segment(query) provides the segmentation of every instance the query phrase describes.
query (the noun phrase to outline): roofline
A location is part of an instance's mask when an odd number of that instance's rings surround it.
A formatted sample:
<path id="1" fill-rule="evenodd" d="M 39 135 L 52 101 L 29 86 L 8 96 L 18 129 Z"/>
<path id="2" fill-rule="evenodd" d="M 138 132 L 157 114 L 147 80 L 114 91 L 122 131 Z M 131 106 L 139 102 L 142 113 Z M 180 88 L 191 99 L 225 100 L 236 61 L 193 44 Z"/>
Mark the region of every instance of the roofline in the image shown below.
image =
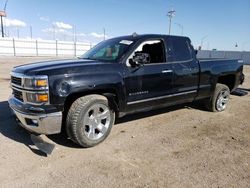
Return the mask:
<path id="1" fill-rule="evenodd" d="M 138 34 L 135 36 L 133 36 L 133 34 L 131 35 L 130 35 L 119 36 L 115 37 L 109 39 L 114 39 L 118 38 L 116 39 L 123 38 L 139 38 L 154 37 L 171 37 L 186 38 L 190 38 L 186 36 L 171 35 L 163 34 Z"/>

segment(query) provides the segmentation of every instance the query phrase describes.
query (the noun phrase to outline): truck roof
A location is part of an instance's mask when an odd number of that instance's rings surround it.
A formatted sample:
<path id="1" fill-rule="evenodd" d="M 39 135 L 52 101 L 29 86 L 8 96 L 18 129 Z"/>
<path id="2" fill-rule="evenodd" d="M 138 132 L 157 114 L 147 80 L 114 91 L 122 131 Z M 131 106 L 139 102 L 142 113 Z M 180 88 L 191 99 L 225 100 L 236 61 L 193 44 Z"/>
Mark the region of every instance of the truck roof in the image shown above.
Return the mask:
<path id="1" fill-rule="evenodd" d="M 181 38 L 185 39 L 183 38 L 190 40 L 188 37 L 182 36 L 167 35 L 161 34 L 136 34 L 135 32 L 135 34 L 123 36 L 121 36 L 113 38 L 114 39 L 118 39 L 125 40 L 123 39 L 129 40 L 140 39 L 155 38 L 159 37 L 160 38 L 170 37 L 173 38 Z"/>

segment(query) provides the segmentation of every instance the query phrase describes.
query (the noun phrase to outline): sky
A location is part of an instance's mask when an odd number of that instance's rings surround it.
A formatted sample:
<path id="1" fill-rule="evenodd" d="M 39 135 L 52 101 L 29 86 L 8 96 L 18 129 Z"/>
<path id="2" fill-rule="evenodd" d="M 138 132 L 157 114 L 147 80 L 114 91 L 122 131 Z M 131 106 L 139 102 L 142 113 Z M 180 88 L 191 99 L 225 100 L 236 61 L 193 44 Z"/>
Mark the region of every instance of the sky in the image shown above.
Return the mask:
<path id="1" fill-rule="evenodd" d="M 6 8 L 7 16 L 4 21 L 6 35 L 11 37 L 30 38 L 32 29 L 32 38 L 38 39 L 51 40 L 55 39 L 62 40 L 72 40 L 76 39 L 78 41 L 96 43 L 103 40 L 104 36 L 104 27 L 106 33 L 105 38 L 110 38 L 125 35 L 129 35 L 135 32 L 139 34 L 168 34 L 169 26 L 169 19 L 166 12 L 173 9 L 176 11 L 175 15 L 172 19 L 172 25 L 171 34 L 176 35 L 181 35 L 183 26 L 183 35 L 190 37 L 194 46 L 197 48 L 202 42 L 202 48 L 206 49 L 250 51 L 250 0 L 211 0 L 207 1 L 203 0 L 126 0 L 36 0 L 9 0 Z M 5 0 L 0 0 L 0 10 L 4 8 Z"/>

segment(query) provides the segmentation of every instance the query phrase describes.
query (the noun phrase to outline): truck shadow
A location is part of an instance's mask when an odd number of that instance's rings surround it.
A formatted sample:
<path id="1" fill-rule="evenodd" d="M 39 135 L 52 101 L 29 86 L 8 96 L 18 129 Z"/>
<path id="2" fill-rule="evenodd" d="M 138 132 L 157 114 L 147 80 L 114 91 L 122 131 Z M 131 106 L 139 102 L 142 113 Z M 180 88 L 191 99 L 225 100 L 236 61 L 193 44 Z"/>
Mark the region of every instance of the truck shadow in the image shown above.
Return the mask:
<path id="1" fill-rule="evenodd" d="M 60 134 L 48 135 L 47 136 L 48 138 L 57 144 L 62 146 L 67 147 L 78 149 L 85 149 L 75 143 L 69 139 L 68 138 L 67 133 L 66 135 L 66 130 L 62 129 L 62 132 Z"/>
<path id="2" fill-rule="evenodd" d="M 234 90 L 231 94 L 233 95 L 240 96 L 240 97 L 248 95 L 248 93 L 250 90 L 250 89 L 240 88 L 238 88 Z"/>
<path id="3" fill-rule="evenodd" d="M 207 111 L 207 110 L 204 106 L 199 104 L 200 103 L 187 103 L 189 104 L 184 104 L 168 107 L 163 108 L 149 111 L 145 112 L 140 112 L 132 114 L 119 118 L 117 118 L 115 122 L 115 126 L 122 126 L 122 124 L 127 122 L 136 120 L 140 119 L 157 115 L 167 113 L 173 111 L 179 110 L 184 108 L 201 110 L 203 111 Z M 48 135 L 47 137 L 57 144 L 68 147 L 74 148 L 78 148 L 82 149 L 83 148 L 79 146 L 67 138 L 66 132 L 63 127 L 61 134 L 52 135 Z"/>
<path id="4" fill-rule="evenodd" d="M 11 111 L 10 109 L 7 101 L 3 101 L 5 102 L 0 102 L 0 133 L 6 137 L 10 139 L 23 144 L 28 147 L 31 151 L 38 155 L 43 156 L 47 156 L 46 154 L 38 149 L 34 149 L 34 144 L 31 139 L 30 133 L 16 123 L 14 116 Z M 115 125 L 119 126 L 123 123 L 127 123 L 126 122 L 144 118 L 161 114 L 186 108 L 202 110 L 206 109 L 200 106 L 201 105 L 191 104 L 182 104 L 184 105 L 180 105 L 159 109 L 146 112 L 142 112 L 134 114 L 132 114 L 116 120 Z M 82 149 L 83 148 L 79 146 L 67 138 L 66 131 L 64 130 L 63 129 L 62 133 L 56 135 L 52 135 L 46 136 L 50 139 L 57 144 L 66 147 L 74 148 L 78 149 Z"/>
<path id="5" fill-rule="evenodd" d="M 129 114 L 116 120 L 115 126 L 116 125 L 117 125 L 131 121 L 132 121 L 144 118 L 153 116 L 162 114 L 181 109 L 185 107 L 185 105 L 177 105 L 175 106 L 167 107 L 159 109 L 155 109 L 150 111 L 140 112 L 133 114 Z"/>
<path id="6" fill-rule="evenodd" d="M 2 101 L 4 102 L 0 102 L 0 133 L 6 137 L 10 139 L 23 144 L 28 147 L 31 151 L 38 155 L 42 156 L 46 156 L 46 154 L 37 149 L 32 148 L 34 145 L 30 137 L 30 134 L 24 129 L 17 124 L 13 115 L 12 114 L 7 101 Z"/>
<path id="7" fill-rule="evenodd" d="M 141 112 L 133 114 L 128 115 L 121 118 L 116 119 L 115 124 L 115 126 L 122 126 L 122 123 L 126 123 L 127 122 L 136 120 L 141 119 L 147 117 L 153 116 L 177 110 L 185 108 L 191 108 L 184 105 L 178 105 L 176 106 L 175 106 L 159 109 L 146 112 Z M 76 144 L 72 141 L 68 139 L 67 138 L 66 131 L 63 127 L 62 129 L 62 132 L 59 134 L 52 135 L 48 135 L 47 137 L 57 144 L 68 147 L 74 148 L 78 148 L 83 149 L 83 148 Z M 190 106 L 191 106 L 191 104 L 187 104 Z"/>
<path id="8" fill-rule="evenodd" d="M 208 111 L 205 107 L 205 106 L 197 102 L 193 103 L 189 103 L 172 106 L 158 109 L 153 110 L 145 112 L 141 112 L 133 114 L 128 115 L 121 118 L 117 119 L 115 124 L 117 125 L 131 121 L 132 121 L 144 118 L 149 117 L 166 113 L 183 109 L 185 108 L 190 109 L 194 109 L 204 111 Z"/>
<path id="9" fill-rule="evenodd" d="M 17 124 L 9 108 L 7 100 L 3 102 L 0 102 L 0 133 L 8 138 L 25 145 L 33 152 L 38 155 L 45 156 L 47 155 L 42 152 L 42 151 L 32 148 L 34 145 L 30 137 L 30 134 L 23 128 Z M 184 108 L 204 111 L 208 111 L 205 107 L 205 106 L 198 102 L 194 102 L 196 103 L 190 103 L 173 106 L 154 110 L 132 114 L 123 117 L 116 120 L 115 125 L 118 126 L 122 126 L 122 124 L 127 122 L 136 120 L 161 114 L 167 113 L 172 111 L 176 111 Z M 62 146 L 67 147 L 79 149 L 83 148 L 79 146 L 67 138 L 66 132 L 63 127 L 61 134 L 51 135 L 46 136 L 55 143 Z"/>
<path id="10" fill-rule="evenodd" d="M 242 88 L 238 88 L 241 90 L 250 92 L 250 89 Z"/>

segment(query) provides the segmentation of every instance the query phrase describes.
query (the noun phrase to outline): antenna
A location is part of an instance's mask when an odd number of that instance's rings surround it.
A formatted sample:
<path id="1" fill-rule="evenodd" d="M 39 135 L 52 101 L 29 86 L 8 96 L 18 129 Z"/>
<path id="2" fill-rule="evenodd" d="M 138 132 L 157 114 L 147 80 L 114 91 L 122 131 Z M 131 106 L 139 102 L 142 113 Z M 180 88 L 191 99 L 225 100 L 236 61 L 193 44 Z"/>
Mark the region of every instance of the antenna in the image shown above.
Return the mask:
<path id="1" fill-rule="evenodd" d="M 4 17 L 8 16 L 6 14 L 6 9 L 8 1 L 9 0 L 6 0 L 5 3 L 3 11 L 0 10 L 1 25 L 1 29 L 2 37 L 4 37 L 4 33 L 3 22 L 3 17 Z"/>

